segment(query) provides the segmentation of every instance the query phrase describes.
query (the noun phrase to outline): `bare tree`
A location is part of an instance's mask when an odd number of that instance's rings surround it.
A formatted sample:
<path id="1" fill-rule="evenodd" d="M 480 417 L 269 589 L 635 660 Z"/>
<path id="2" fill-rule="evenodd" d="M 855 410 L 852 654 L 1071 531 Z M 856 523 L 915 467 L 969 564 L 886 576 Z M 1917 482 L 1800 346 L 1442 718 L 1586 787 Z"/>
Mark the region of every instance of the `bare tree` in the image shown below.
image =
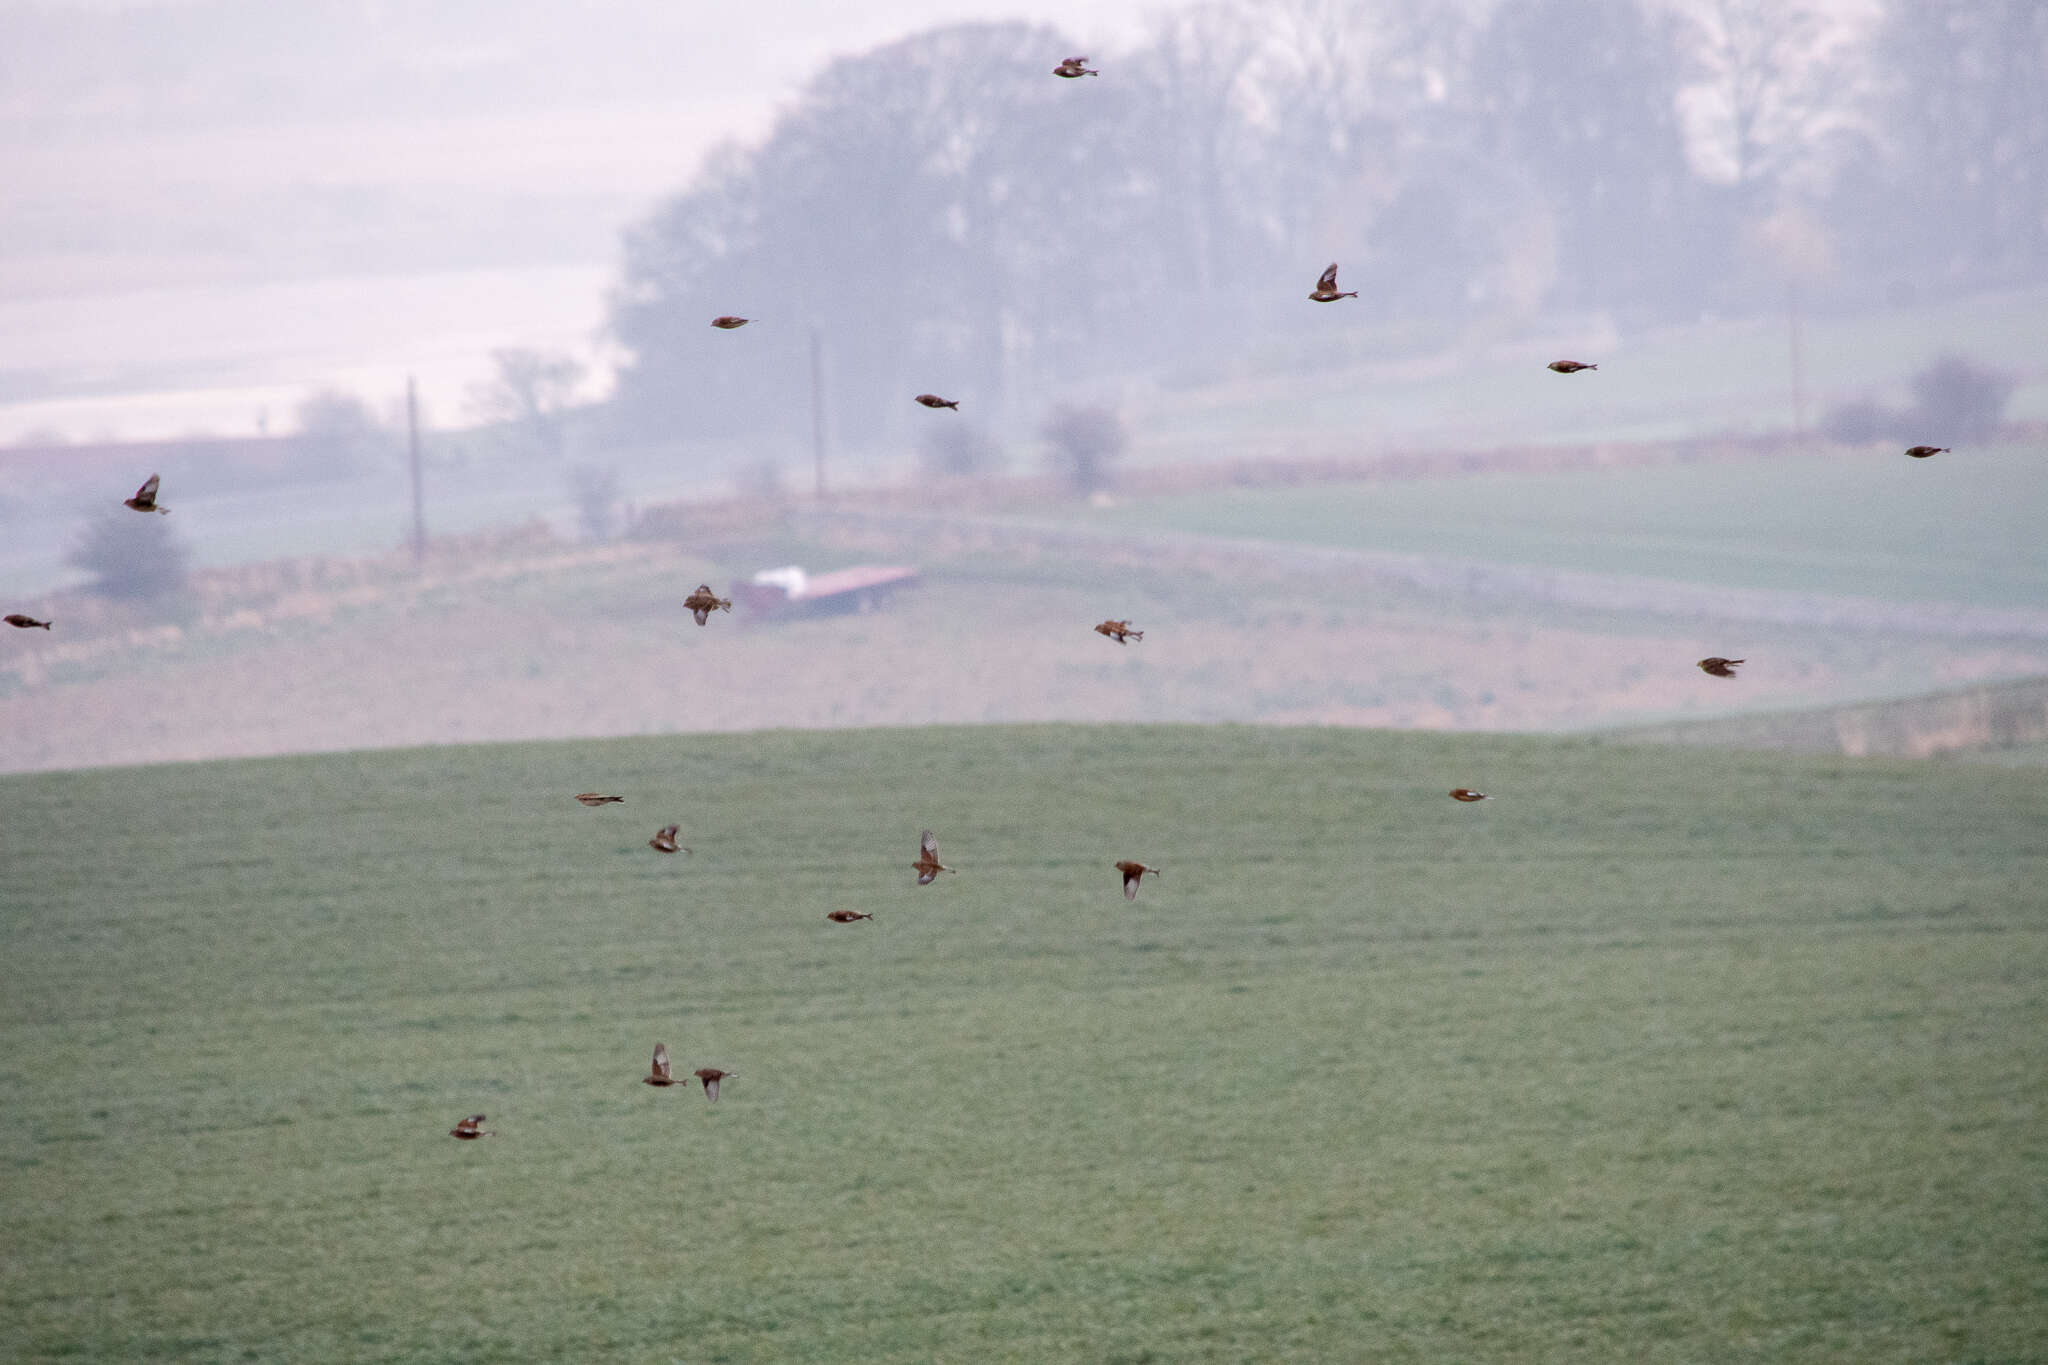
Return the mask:
<path id="1" fill-rule="evenodd" d="M 493 351 L 494 377 L 471 388 L 471 407 L 483 421 L 502 426 L 518 448 L 527 454 L 558 462 L 565 457 L 568 445 L 565 415 L 575 401 L 586 372 L 582 364 L 566 354 L 522 348 L 505 348 Z"/>
<path id="2" fill-rule="evenodd" d="M 1838 18 L 1810 0 L 1687 0 L 1680 12 L 1690 20 L 1700 78 L 1684 92 L 1689 131 L 1706 173 L 1734 185 L 1751 213 L 1768 210 L 1769 191 L 1808 168 L 1831 131 L 1847 122 L 1851 104 L 1851 74 L 1846 55 L 1850 34 Z"/>

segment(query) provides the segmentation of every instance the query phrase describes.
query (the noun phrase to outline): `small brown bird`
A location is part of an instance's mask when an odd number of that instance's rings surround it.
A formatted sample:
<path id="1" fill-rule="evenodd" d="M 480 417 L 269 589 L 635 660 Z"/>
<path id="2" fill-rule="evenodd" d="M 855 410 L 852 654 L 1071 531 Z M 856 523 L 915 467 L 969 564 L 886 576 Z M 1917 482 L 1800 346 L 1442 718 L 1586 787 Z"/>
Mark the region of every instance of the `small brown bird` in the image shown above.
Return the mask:
<path id="1" fill-rule="evenodd" d="M 52 627 L 49 621 L 38 620 L 26 615 L 10 613 L 0 618 L 8 625 L 18 628 L 41 628 L 48 630 Z"/>
<path id="2" fill-rule="evenodd" d="M 1085 63 L 1088 59 L 1084 57 L 1068 57 L 1052 73 L 1063 78 L 1077 78 L 1084 75 L 1099 75 L 1098 71 L 1086 68 Z"/>
<path id="3" fill-rule="evenodd" d="M 694 593 L 684 600 L 683 606 L 692 612 L 698 626 L 706 625 L 711 610 L 723 610 L 730 613 L 732 605 L 731 600 L 717 597 L 712 592 L 708 584 L 700 584 Z"/>
<path id="4" fill-rule="evenodd" d="M 650 1074 L 643 1078 L 642 1084 L 658 1087 L 666 1087 L 677 1084 L 672 1075 L 671 1061 L 665 1044 L 657 1042 L 653 1054 Z"/>
<path id="5" fill-rule="evenodd" d="M 863 920 L 872 920 L 874 917 L 872 913 L 865 914 L 845 909 L 839 909 L 828 912 L 826 917 L 830 922 L 845 924 Z"/>
<path id="6" fill-rule="evenodd" d="M 726 1079 L 735 1078 L 738 1074 L 713 1067 L 705 1067 L 694 1071 L 694 1076 L 702 1082 L 704 1092 L 711 1102 L 717 1102 L 721 1082 Z"/>
<path id="7" fill-rule="evenodd" d="M 730 315 L 722 315 L 712 320 L 711 325 L 717 328 L 728 330 L 736 329 L 747 325 L 752 319 Z"/>
<path id="8" fill-rule="evenodd" d="M 1737 676 L 1733 669 L 1747 660 L 1742 659 L 1731 659 L 1714 656 L 1697 661 L 1697 667 L 1712 676 L 1730 678 Z"/>
<path id="9" fill-rule="evenodd" d="M 1308 296 L 1312 301 L 1323 302 L 1335 301 L 1345 297 L 1357 297 L 1357 291 L 1349 291 L 1341 292 L 1336 289 L 1336 278 L 1339 264 L 1332 263 L 1320 276 L 1316 289 Z"/>
<path id="10" fill-rule="evenodd" d="M 958 402 L 953 400 L 947 400 L 931 393 L 926 393 L 915 396 L 914 401 L 933 409 L 945 408 L 957 410 L 959 406 Z"/>
<path id="11" fill-rule="evenodd" d="M 481 1127 L 487 1116 L 480 1113 L 461 1119 L 455 1128 L 450 1130 L 450 1136 L 464 1140 L 471 1140 L 496 1136 L 495 1131 L 484 1131 Z"/>
<path id="12" fill-rule="evenodd" d="M 691 849 L 678 845 L 676 838 L 680 825 L 671 824 L 660 829 L 654 837 L 648 841 L 650 846 L 660 853 L 671 854 L 678 852 L 689 853 Z"/>
<path id="13" fill-rule="evenodd" d="M 168 516 L 169 509 L 157 505 L 156 500 L 161 476 L 153 473 L 141 486 L 133 497 L 124 501 L 122 505 L 139 512 L 157 512 Z"/>
<path id="14" fill-rule="evenodd" d="M 1124 896 L 1127 901 L 1135 901 L 1142 877 L 1148 873 L 1155 876 L 1162 875 L 1159 869 L 1135 861 L 1121 860 L 1113 864 L 1122 875 Z"/>
<path id="15" fill-rule="evenodd" d="M 955 870 L 941 864 L 938 857 L 938 849 L 934 832 L 928 829 L 921 832 L 920 857 L 913 865 L 917 875 L 916 884 L 922 886 L 932 883 L 940 872 L 951 873 Z"/>
<path id="16" fill-rule="evenodd" d="M 1547 369 L 1562 374 L 1570 374 L 1585 370 L 1598 370 L 1598 364 L 1587 364 L 1570 360 L 1558 360 L 1548 364 Z"/>
<path id="17" fill-rule="evenodd" d="M 1449 795 L 1457 801 L 1469 803 L 1492 799 L 1485 794 L 1472 789 L 1459 787 L 1450 791 Z"/>
<path id="18" fill-rule="evenodd" d="M 1128 640 L 1143 640 L 1144 632 L 1130 629 L 1130 622 L 1126 620 L 1106 620 L 1093 628 L 1095 632 L 1113 639 L 1121 645 Z"/>
<path id="19" fill-rule="evenodd" d="M 584 792 L 576 795 L 575 799 L 586 806 L 594 808 L 613 803 L 623 803 L 624 798 L 619 796 L 602 794 L 594 792 Z"/>
<path id="20" fill-rule="evenodd" d="M 1922 459 L 1930 457 L 1937 453 L 1948 453 L 1951 448 L 1940 448 L 1923 445 L 1917 445 L 1906 449 L 1905 454 L 1910 457 Z"/>

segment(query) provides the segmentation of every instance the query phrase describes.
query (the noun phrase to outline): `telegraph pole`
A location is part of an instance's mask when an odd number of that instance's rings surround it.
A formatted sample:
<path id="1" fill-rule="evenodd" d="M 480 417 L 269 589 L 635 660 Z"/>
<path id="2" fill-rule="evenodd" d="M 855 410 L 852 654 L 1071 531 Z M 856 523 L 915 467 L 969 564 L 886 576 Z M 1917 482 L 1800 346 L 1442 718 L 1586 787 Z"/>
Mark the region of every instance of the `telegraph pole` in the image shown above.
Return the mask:
<path id="1" fill-rule="evenodd" d="M 1787 282 L 1788 339 L 1790 356 L 1790 372 L 1793 424 L 1795 441 L 1804 443 L 1806 433 L 1804 403 L 1803 352 L 1797 282 Z"/>
<path id="2" fill-rule="evenodd" d="M 821 334 L 817 325 L 813 323 L 809 333 L 815 487 L 816 498 L 821 502 L 825 499 L 826 422 L 824 404 L 824 384 Z"/>
<path id="3" fill-rule="evenodd" d="M 407 381 L 407 397 L 408 447 L 413 513 L 412 547 L 416 565 L 423 564 L 426 545 L 426 535 L 423 508 L 423 483 L 418 421 L 418 410 L 415 378 L 409 374 Z"/>

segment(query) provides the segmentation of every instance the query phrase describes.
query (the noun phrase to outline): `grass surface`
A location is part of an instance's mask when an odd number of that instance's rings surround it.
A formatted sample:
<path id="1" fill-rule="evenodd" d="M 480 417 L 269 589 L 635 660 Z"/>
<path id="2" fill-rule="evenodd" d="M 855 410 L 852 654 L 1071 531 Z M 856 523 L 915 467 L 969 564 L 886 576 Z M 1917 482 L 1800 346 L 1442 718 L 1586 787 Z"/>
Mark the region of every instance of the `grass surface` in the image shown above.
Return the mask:
<path id="1" fill-rule="evenodd" d="M 1135 527 L 1454 556 L 1732 586 L 2003 607 L 2039 607 L 2048 601 L 2048 552 L 2038 528 L 2048 521 L 2048 448 L 2020 442 L 1915 461 L 1893 452 L 1852 459 L 1790 459 L 1532 475 L 1498 475 L 1287 489 L 1224 491 L 1122 502 L 1112 509 L 1074 509 L 1073 515 Z"/>
<path id="2" fill-rule="evenodd" d="M 712 737 L 435 750 L 0 779 L 0 980 L 5 986 L 0 1356 L 187 1359 L 1820 1361 L 2038 1360 L 2048 1283 L 2048 1131 L 2042 1124 L 2048 772 L 1772 757 L 1527 739 L 1321 730 L 1005 728 Z M 687 1069 L 711 1062 L 741 1073 L 719 1102 L 636 1084 L 656 1039 Z M 959 873 L 919 890 L 907 868 L 926 823 Z M 1127 906 L 1109 863 L 1129 855 L 1167 869 Z M 697 854 L 662 859 L 642 841 L 673 818 Z M 501 1136 L 464 1145 L 442 1134 L 479 1109 Z M 595 786 L 629 803 L 589 812 L 567 798 Z M 1443 795 L 1463 783 L 1502 799 L 1464 808 Z M 837 905 L 878 912 L 875 924 L 826 924 Z"/>

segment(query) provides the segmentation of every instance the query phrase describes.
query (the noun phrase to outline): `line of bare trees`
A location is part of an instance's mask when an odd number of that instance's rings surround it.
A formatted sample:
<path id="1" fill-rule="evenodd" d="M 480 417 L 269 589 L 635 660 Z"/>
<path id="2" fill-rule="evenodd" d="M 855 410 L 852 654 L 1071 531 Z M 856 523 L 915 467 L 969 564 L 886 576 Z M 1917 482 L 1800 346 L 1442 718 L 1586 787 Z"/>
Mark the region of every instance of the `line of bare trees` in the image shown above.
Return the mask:
<path id="1" fill-rule="evenodd" d="M 808 421 L 805 394 L 788 392 L 813 324 L 829 344 L 835 427 L 850 440 L 902 435 L 912 417 L 889 400 L 935 387 L 987 416 L 1108 374 L 1244 354 L 1300 330 L 1289 306 L 1328 259 L 1339 258 L 1378 322 L 1450 329 L 1487 317 L 1515 323 L 1581 309 L 1644 321 L 1777 306 L 1792 277 L 1822 306 L 2048 277 L 2048 7 L 2031 0 L 1887 0 L 1862 28 L 1815 0 L 1540 0 L 1419 7 L 1388 0 L 1215 0 L 1162 13 L 1138 49 L 1104 59 L 1101 80 L 1050 80 L 1048 62 L 1082 48 L 1058 30 L 1014 22 L 945 27 L 831 63 L 758 146 L 725 148 L 683 192 L 629 234 L 612 327 L 629 356 L 616 406 L 628 432 L 750 433 Z M 708 318 L 735 309 L 764 322 L 744 333 L 711 333 Z"/>

